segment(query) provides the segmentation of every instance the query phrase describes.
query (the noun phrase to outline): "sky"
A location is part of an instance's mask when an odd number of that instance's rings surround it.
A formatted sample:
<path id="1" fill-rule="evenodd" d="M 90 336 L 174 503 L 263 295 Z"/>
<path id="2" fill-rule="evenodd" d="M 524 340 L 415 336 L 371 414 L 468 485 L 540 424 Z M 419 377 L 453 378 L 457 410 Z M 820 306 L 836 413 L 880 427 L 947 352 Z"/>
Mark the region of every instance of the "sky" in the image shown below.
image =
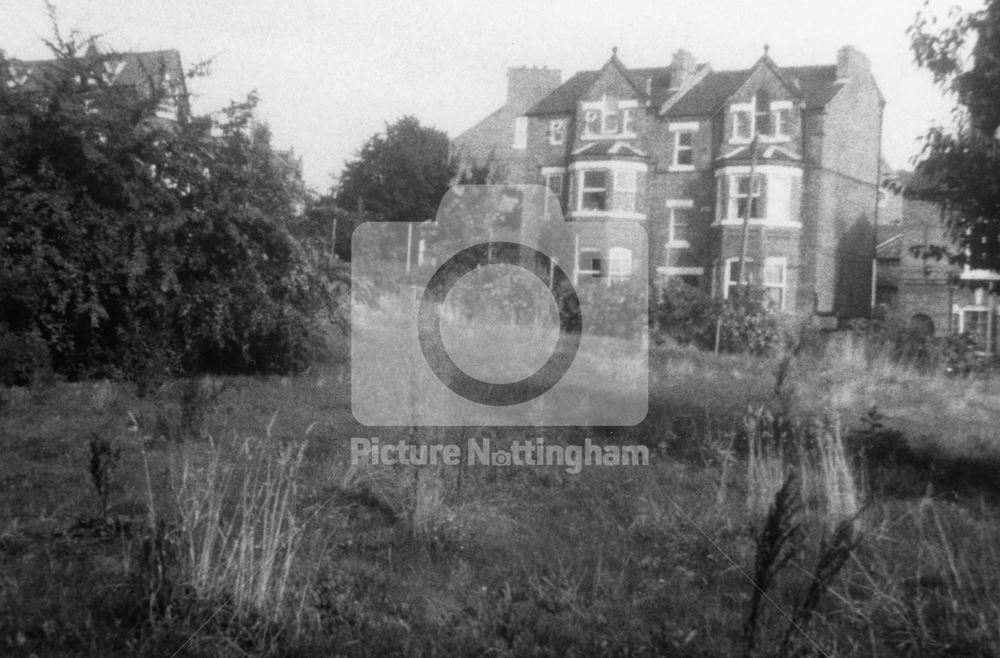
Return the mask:
<path id="1" fill-rule="evenodd" d="M 190 84 L 195 112 L 210 112 L 256 89 L 261 96 L 260 117 L 271 126 L 275 148 L 292 148 L 303 158 L 306 183 L 318 192 L 326 192 L 345 161 L 353 158 L 366 139 L 408 113 L 454 137 L 503 104 L 508 66 L 541 65 L 562 70 L 564 80 L 578 70 L 600 68 L 617 45 L 619 58 L 629 67 L 666 66 L 675 50 L 685 48 L 717 70 L 748 68 L 759 58 L 766 43 L 778 66 L 835 64 L 837 48 L 850 43 L 871 58 L 874 75 L 887 101 L 882 152 L 894 168 L 906 168 L 919 149 L 918 138 L 932 122 L 947 120 L 950 103 L 913 62 L 906 31 L 925 0 L 622 0 L 616 1 L 566 0 L 493 2 L 434 0 L 428 2 L 355 0 L 55 0 L 61 29 L 101 35 L 103 44 L 118 50 L 178 49 L 186 66 L 213 57 L 212 75 Z M 10 58 L 35 59 L 49 56 L 42 39 L 52 34 L 43 0 L 0 0 L 0 46 Z M 978 8 L 980 0 L 931 0 L 931 7 L 942 16 L 951 5 Z"/>

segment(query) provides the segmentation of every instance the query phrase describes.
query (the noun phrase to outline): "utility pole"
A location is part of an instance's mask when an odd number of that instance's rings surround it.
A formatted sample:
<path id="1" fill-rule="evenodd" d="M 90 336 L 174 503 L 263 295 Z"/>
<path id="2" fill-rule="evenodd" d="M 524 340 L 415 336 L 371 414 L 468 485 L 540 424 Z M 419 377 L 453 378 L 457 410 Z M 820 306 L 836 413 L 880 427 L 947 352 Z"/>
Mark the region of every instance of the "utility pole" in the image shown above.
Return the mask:
<path id="1" fill-rule="evenodd" d="M 754 132 L 750 147 L 751 152 L 747 200 L 743 220 L 741 238 L 741 248 L 739 264 L 739 276 L 737 284 L 737 294 L 741 296 L 747 279 L 746 272 L 746 266 L 748 246 L 749 226 L 752 212 L 757 161 L 758 135 L 754 124 Z"/>

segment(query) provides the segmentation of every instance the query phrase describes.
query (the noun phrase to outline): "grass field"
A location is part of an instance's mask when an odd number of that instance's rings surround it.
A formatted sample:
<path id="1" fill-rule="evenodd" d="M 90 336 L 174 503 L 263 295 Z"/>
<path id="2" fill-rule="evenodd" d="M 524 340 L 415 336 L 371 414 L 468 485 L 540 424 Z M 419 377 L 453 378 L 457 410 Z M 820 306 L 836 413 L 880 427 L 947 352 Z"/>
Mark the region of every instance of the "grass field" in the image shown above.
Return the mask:
<path id="1" fill-rule="evenodd" d="M 913 376 L 884 361 L 862 359 L 859 347 L 839 342 L 822 354 L 791 359 L 780 387 L 775 385 L 782 362 L 661 347 L 651 350 L 650 414 L 645 424 L 619 429 L 369 428 L 356 424 L 350 410 L 348 367 L 330 362 L 293 378 L 234 378 L 168 382 L 142 400 L 129 385 L 100 382 L 2 390 L 0 491 L 0 652 L 6 655 L 746 655 L 861 655 L 1000 656 L 1000 485 L 991 475 L 1000 458 L 1000 383 Z M 467 467 L 352 466 L 347 454 L 350 436 L 433 443 L 488 437 L 498 444 L 539 434 L 551 443 L 642 442 L 653 450 L 649 467 L 585 468 L 575 476 L 558 467 Z M 790 468 L 797 474 L 783 503 L 779 493 Z"/>

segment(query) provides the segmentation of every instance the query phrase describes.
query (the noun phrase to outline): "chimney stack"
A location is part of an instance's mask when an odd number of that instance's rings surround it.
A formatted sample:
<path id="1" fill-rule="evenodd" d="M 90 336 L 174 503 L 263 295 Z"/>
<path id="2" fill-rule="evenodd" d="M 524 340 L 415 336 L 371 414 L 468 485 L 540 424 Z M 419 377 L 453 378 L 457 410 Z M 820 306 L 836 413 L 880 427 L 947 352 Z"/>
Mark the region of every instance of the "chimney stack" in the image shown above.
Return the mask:
<path id="1" fill-rule="evenodd" d="M 670 90 L 678 89 L 687 85 L 694 75 L 697 69 L 697 64 L 692 53 L 682 49 L 675 52 L 670 67 Z"/>
<path id="2" fill-rule="evenodd" d="M 508 68 L 507 104 L 520 114 L 526 111 L 533 105 L 561 84 L 561 71 L 557 69 L 550 69 L 546 67 L 529 67 Z"/>
<path id="3" fill-rule="evenodd" d="M 837 79 L 842 80 L 854 77 L 860 74 L 870 72 L 870 61 L 862 52 L 849 45 L 845 45 L 837 51 Z"/>

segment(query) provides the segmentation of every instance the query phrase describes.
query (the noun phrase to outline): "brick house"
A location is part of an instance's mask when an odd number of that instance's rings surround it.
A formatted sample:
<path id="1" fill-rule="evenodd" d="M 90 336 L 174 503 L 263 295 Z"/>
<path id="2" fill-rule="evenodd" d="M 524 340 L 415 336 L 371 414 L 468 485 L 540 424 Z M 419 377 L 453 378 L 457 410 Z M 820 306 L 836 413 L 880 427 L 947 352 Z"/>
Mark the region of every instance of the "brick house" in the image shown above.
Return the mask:
<path id="1" fill-rule="evenodd" d="M 94 66 L 90 69 L 95 77 L 89 84 L 112 87 L 147 97 L 156 90 L 164 90 L 163 99 L 156 111 L 157 118 L 164 121 L 175 122 L 186 120 L 190 114 L 189 101 L 180 54 L 175 50 L 141 52 L 101 53 L 92 43 L 82 56 L 83 61 L 91 60 Z M 6 58 L 0 50 L 0 83 L 8 88 L 26 93 L 36 93 L 44 88 L 44 82 L 60 65 L 59 60 L 22 60 Z"/>
<path id="2" fill-rule="evenodd" d="M 998 353 L 998 330 L 1000 306 L 996 301 L 1000 274 L 960 266 L 927 253 L 928 246 L 948 247 L 953 244 L 946 234 L 941 207 L 927 202 L 906 197 L 905 190 L 911 175 L 904 172 L 893 176 L 892 186 L 895 190 L 884 195 L 880 217 L 876 285 L 876 303 L 888 314 L 906 321 L 912 329 L 931 335 L 969 333 L 987 353 Z"/>
<path id="3" fill-rule="evenodd" d="M 785 312 L 813 316 L 825 324 L 870 314 L 873 298 L 872 277 L 877 219 L 881 124 L 884 100 L 872 76 L 867 58 L 849 45 L 838 51 L 835 65 L 781 68 L 766 52 L 746 70 L 715 71 L 685 51 L 675 53 L 668 67 L 627 69 L 615 51 L 600 70 L 581 71 L 555 87 L 559 72 L 548 69 L 512 69 L 508 101 L 503 108 L 454 139 L 453 154 L 463 164 L 492 162 L 507 183 L 544 183 L 558 196 L 568 220 L 580 223 L 580 238 L 573 261 L 573 277 L 645 275 L 651 278 L 677 277 L 722 297 L 730 295 L 738 279 L 744 215 L 750 213 L 747 253 L 747 278 L 766 288 L 775 305 Z M 630 245 L 617 243 L 616 220 L 638 220 L 648 228 L 648 262 L 632 257 Z"/>

